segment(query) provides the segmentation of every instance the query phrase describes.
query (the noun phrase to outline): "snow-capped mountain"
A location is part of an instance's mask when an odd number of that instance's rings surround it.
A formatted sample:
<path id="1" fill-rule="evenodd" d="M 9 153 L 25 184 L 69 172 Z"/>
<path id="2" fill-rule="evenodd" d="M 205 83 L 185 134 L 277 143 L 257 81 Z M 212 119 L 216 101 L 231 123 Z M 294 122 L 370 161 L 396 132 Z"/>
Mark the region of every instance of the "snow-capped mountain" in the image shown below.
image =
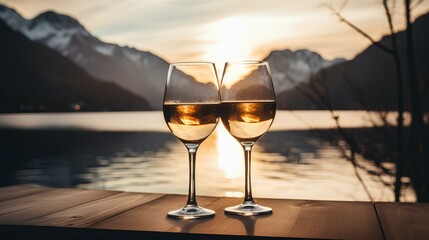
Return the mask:
<path id="1" fill-rule="evenodd" d="M 144 98 L 136 95 L 114 83 L 99 80 L 90 75 L 79 66 L 53 49 L 37 42 L 31 40 L 20 32 L 14 30 L 0 19 L 0 109 L 0 113 L 23 112 L 58 112 L 81 111 L 136 111 L 151 110 L 150 106 Z"/>
<path id="2" fill-rule="evenodd" d="M 104 42 L 95 37 L 90 33 L 75 19 L 69 16 L 56 13 L 51 11 L 45 12 L 30 20 L 24 18 L 14 10 L 0 4 L 0 19 L 2 19 L 13 29 L 22 33 L 31 40 L 36 41 L 53 49 L 70 59 L 84 69 L 93 76 L 104 81 L 113 82 L 134 93 L 147 99 L 153 109 L 161 109 L 164 86 L 167 75 L 168 63 L 164 60 L 149 52 L 138 50 L 134 48 Z"/>
<path id="3" fill-rule="evenodd" d="M 45 12 L 30 20 L 24 18 L 14 10 L 0 4 L 0 17 L 13 29 L 22 33 L 28 38 L 51 48 L 57 51 L 77 64 L 94 77 L 104 81 L 112 82 L 148 100 L 150 106 L 154 109 L 161 109 L 165 81 L 167 77 L 168 63 L 150 52 L 138 50 L 134 48 L 104 42 L 95 37 L 89 32 L 75 18 L 50 11 Z M 322 69 L 344 61 L 344 59 L 326 60 L 316 53 L 308 50 L 294 50 L 272 51 L 264 60 L 269 62 L 275 87 L 277 93 L 283 92 L 290 89 L 296 84 L 307 81 L 313 75 Z"/>
<path id="4" fill-rule="evenodd" d="M 64 55 L 65 50 L 69 47 L 70 42 L 73 36 L 81 36 L 90 37 L 90 34 L 85 30 L 83 26 L 79 24 L 76 20 L 70 17 L 63 15 L 56 14 L 55 12 L 49 11 L 38 16 L 32 20 L 28 22 L 27 26 L 21 29 L 22 33 L 32 40 L 41 42 L 50 47 L 58 50 Z"/>
<path id="5" fill-rule="evenodd" d="M 29 23 L 29 21 L 23 17 L 13 9 L 8 8 L 0 4 L 0 19 L 3 19 L 12 29 L 16 30 L 20 30 L 26 27 Z"/>
<path id="6" fill-rule="evenodd" d="M 291 89 L 295 85 L 308 80 L 319 71 L 324 68 L 326 68 L 338 63 L 345 61 L 345 59 L 336 59 L 332 61 L 323 59 L 318 53 L 308 50 L 298 50 L 296 51 L 287 50 L 273 51 L 263 60 L 268 62 L 270 66 L 274 87 L 277 93 L 279 93 Z"/>

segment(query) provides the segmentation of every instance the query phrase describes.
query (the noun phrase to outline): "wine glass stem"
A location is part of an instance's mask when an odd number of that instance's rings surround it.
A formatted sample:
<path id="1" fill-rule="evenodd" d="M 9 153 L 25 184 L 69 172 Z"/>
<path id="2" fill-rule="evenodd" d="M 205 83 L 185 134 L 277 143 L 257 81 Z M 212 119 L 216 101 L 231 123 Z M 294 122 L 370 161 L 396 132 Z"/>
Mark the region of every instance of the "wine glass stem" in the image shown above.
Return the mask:
<path id="1" fill-rule="evenodd" d="M 245 193 L 244 202 L 245 204 L 254 203 L 253 196 L 252 198 L 251 179 L 251 151 L 254 144 L 254 142 L 243 142 L 245 143 L 241 143 L 243 147 L 245 156 Z"/>
<path id="2" fill-rule="evenodd" d="M 199 145 L 200 144 L 184 144 L 187 148 L 189 156 L 189 184 L 188 195 L 187 206 L 197 206 L 196 198 L 195 177 L 196 154 Z"/>

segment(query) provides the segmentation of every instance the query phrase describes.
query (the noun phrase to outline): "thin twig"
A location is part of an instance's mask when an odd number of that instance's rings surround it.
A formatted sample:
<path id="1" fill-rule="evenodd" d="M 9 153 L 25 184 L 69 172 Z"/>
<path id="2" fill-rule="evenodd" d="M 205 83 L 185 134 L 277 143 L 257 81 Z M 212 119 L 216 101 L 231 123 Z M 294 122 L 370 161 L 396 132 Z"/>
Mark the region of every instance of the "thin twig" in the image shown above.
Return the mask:
<path id="1" fill-rule="evenodd" d="M 391 41 L 393 52 L 392 56 L 394 59 L 395 64 L 396 80 L 397 109 L 398 114 L 397 121 L 397 146 L 396 167 L 395 194 L 395 201 L 399 202 L 401 193 L 403 168 L 405 160 L 405 153 L 403 141 L 403 133 L 404 117 L 403 119 L 404 111 L 404 93 L 402 68 L 398 46 L 397 41 L 397 36 L 394 29 L 393 25 L 392 14 L 390 10 L 388 5 L 387 0 L 383 0 L 383 5 L 388 23 L 390 31 L 391 37 Z M 396 6 L 396 1 L 392 3 Z"/>
<path id="2" fill-rule="evenodd" d="M 389 8 L 387 4 L 387 0 L 383 0 L 383 5 L 387 19 L 389 27 L 389 29 L 392 36 L 395 33 L 392 19 L 391 13 Z"/>
<path id="3" fill-rule="evenodd" d="M 368 172 L 368 171 L 365 166 L 359 165 L 355 159 L 354 161 L 353 168 L 355 174 L 362 186 L 364 190 L 370 201 L 374 201 L 374 200 L 367 186 L 363 183 L 364 181 L 359 172 L 358 173 L 358 169 L 361 169 Z M 323 133 L 327 133 L 321 129 L 317 128 L 315 128 L 308 122 L 303 118 L 297 114 L 293 111 L 291 111 L 292 114 L 299 119 L 311 130 L 319 132 L 319 134 Z M 380 173 L 377 173 L 376 176 L 378 181 L 384 185 L 392 189 L 393 191 L 393 184 L 391 183 L 385 182 L 380 175 Z M 339 150 L 343 157 L 350 161 L 351 161 L 351 156 L 348 156 L 346 150 L 343 146 L 339 145 L 338 145 Z M 330 140 L 332 142 L 336 141 L 336 140 L 332 135 L 326 134 L 325 134 Z M 382 168 L 382 173 L 389 174 L 390 174 L 387 170 L 387 169 Z"/>
<path id="4" fill-rule="evenodd" d="M 332 6 L 328 5 L 327 6 L 340 21 L 343 22 L 357 32 L 363 36 L 367 39 L 373 44 L 379 48 L 387 53 L 392 54 L 393 54 L 393 50 L 376 41 L 369 35 L 364 31 L 349 21 L 344 17 L 336 10 L 332 7 Z"/>
<path id="5" fill-rule="evenodd" d="M 330 92 L 326 80 L 326 76 L 323 70 L 318 71 L 321 77 L 318 81 L 327 96 L 326 100 L 316 85 L 315 74 L 313 69 L 310 80 L 309 85 L 308 85 L 313 94 L 308 92 L 302 88 L 297 88 L 297 90 L 301 92 L 313 102 L 313 101 L 317 102 L 317 101 L 314 97 L 315 95 L 318 99 L 316 106 L 320 106 L 321 104 L 325 108 L 329 110 L 331 117 L 335 122 L 338 131 L 341 136 L 348 144 L 350 146 L 351 154 L 350 156 L 347 155 L 345 149 L 341 146 L 339 146 L 340 150 L 345 158 L 352 164 L 356 176 L 359 181 L 364 189 L 370 201 L 374 201 L 374 200 L 368 188 L 357 170 L 358 166 L 355 160 L 355 155 L 356 151 L 360 152 L 358 145 L 353 137 L 349 136 L 344 130 L 341 126 L 339 122 L 339 117 L 333 109 L 330 99 Z M 293 84 L 291 85 L 296 85 L 296 81 L 290 78 L 286 78 Z"/>
<path id="6" fill-rule="evenodd" d="M 423 1 L 424 0 L 420 0 L 416 1 L 410 8 L 410 12 L 411 11 L 418 7 Z"/>

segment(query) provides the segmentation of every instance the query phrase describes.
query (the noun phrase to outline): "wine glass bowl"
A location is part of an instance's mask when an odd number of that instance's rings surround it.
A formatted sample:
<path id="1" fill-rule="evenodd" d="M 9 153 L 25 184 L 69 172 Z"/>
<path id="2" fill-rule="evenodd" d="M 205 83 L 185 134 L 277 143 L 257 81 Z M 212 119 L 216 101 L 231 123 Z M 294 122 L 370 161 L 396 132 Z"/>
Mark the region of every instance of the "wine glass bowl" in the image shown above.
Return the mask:
<path id="1" fill-rule="evenodd" d="M 223 102 L 221 107 L 222 111 L 221 115 L 223 124 L 233 137 L 240 142 L 256 142 L 270 127 L 275 114 L 276 105 L 274 101 L 255 101 L 253 102 Z"/>
<path id="2" fill-rule="evenodd" d="M 165 120 L 169 128 L 179 140 L 181 140 L 184 144 L 195 143 L 201 143 L 208 137 L 216 126 L 218 121 L 218 115 L 219 104 L 206 104 L 197 103 L 193 104 L 164 104 L 163 111 Z"/>
<path id="3" fill-rule="evenodd" d="M 274 119 L 276 111 L 276 100 L 268 62 L 238 62 L 226 63 L 224 70 L 220 92 L 221 94 L 221 116 L 222 122 L 229 133 L 240 143 L 243 148 L 245 156 L 245 195 L 243 203 L 239 205 L 225 208 L 225 212 L 229 214 L 233 214 L 249 216 L 273 213 L 271 208 L 262 206 L 255 203 L 252 196 L 251 181 L 251 151 L 253 146 L 269 129 Z"/>
<path id="4" fill-rule="evenodd" d="M 192 62 L 187 63 L 178 63 L 170 64 L 164 95 L 163 110 L 165 122 L 170 130 L 187 148 L 189 157 L 189 181 L 188 200 L 183 208 L 168 212 L 167 217 L 182 219 L 194 219 L 210 217 L 214 216 L 214 211 L 200 207 L 197 203 L 196 199 L 195 176 L 196 154 L 199 146 L 213 131 L 218 123 L 219 117 L 220 100 L 218 82 L 214 63 Z"/>

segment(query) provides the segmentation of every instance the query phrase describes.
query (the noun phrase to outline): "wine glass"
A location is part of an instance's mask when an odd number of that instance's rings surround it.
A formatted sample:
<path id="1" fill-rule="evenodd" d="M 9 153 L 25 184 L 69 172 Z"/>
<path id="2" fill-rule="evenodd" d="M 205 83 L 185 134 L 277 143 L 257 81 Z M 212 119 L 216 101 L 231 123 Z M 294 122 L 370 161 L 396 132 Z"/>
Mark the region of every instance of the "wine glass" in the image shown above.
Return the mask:
<path id="1" fill-rule="evenodd" d="M 247 62 L 231 62 L 225 64 L 221 87 L 221 118 L 225 127 L 232 136 L 240 143 L 243 148 L 245 156 L 245 195 L 243 203 L 235 206 L 225 208 L 225 212 L 229 214 L 243 215 L 248 216 L 273 213 L 271 208 L 262 206 L 255 203 L 252 196 L 251 181 L 251 151 L 253 146 L 269 129 L 274 119 L 276 111 L 276 99 L 268 63 L 267 62 L 249 61 Z"/>
<path id="2" fill-rule="evenodd" d="M 186 146 L 189 154 L 189 182 L 188 199 L 186 204 L 183 208 L 169 212 L 167 217 L 182 219 L 193 219 L 204 218 L 214 216 L 214 211 L 200 207 L 197 203 L 196 199 L 195 178 L 196 153 L 199 146 L 214 130 L 219 120 L 220 99 L 217 74 L 213 63 L 197 62 L 191 62 L 187 63 L 175 63 L 170 65 L 165 89 L 163 107 L 164 118 L 170 131 Z"/>

